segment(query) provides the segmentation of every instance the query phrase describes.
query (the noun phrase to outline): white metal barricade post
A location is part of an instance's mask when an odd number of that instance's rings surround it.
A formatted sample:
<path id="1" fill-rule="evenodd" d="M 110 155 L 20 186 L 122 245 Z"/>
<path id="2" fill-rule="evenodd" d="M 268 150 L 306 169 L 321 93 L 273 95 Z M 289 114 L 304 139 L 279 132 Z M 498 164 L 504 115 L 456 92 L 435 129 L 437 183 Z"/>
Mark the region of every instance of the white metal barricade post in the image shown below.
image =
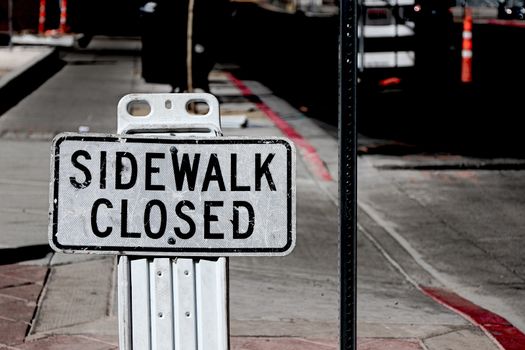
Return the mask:
<path id="1" fill-rule="evenodd" d="M 125 350 L 161 349 L 178 350 L 225 350 L 229 348 L 227 258 L 158 258 L 136 257 L 121 255 L 118 260 L 118 294 L 119 336 L 120 349 Z M 221 136 L 219 105 L 216 98 L 208 94 L 132 94 L 122 98 L 118 106 L 118 123 L 117 128 L 119 134 L 165 134 L 185 136 L 216 137 Z M 193 102 L 203 102 L 209 107 L 205 115 L 191 115 L 189 106 Z M 130 110 L 135 105 L 139 108 L 148 106 L 150 110 L 146 117 L 133 116 Z"/>

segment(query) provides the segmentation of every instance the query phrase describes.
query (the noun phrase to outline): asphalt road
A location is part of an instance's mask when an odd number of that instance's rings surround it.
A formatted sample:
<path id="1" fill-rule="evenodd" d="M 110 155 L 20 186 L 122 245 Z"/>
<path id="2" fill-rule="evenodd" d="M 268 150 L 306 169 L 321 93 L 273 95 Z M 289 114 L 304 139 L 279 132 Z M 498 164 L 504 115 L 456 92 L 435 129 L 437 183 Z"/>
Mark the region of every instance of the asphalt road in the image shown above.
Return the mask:
<path id="1" fill-rule="evenodd" d="M 366 212 L 381 219 L 391 233 L 399 233 L 398 237 L 412 247 L 415 261 L 441 283 L 474 301 L 504 316 L 521 329 L 525 329 L 524 296 L 525 278 L 525 267 L 523 263 L 524 231 L 525 220 L 521 214 L 524 203 L 524 170 L 498 170 L 505 164 L 518 164 L 511 160 L 483 160 L 451 155 L 443 156 L 423 156 L 419 155 L 396 157 L 375 155 L 361 157 L 360 168 L 359 194 L 361 208 Z M 482 164 L 495 164 L 493 169 L 483 168 Z"/>
<path id="2" fill-rule="evenodd" d="M 521 214 L 524 208 L 525 150 L 520 117 L 523 113 L 518 78 L 514 71 L 518 63 L 513 59 L 523 53 L 512 42 L 512 36 L 494 37 L 492 32 L 484 32 L 486 40 L 483 44 L 484 59 L 478 58 L 478 80 L 469 85 L 457 86 L 450 90 L 427 83 L 418 90 L 393 91 L 374 94 L 362 94 L 358 100 L 358 197 L 362 223 L 369 214 L 385 228 L 384 235 L 376 235 L 380 246 L 420 284 L 436 283 L 447 287 L 468 299 L 506 318 L 521 330 L 525 330 L 524 294 L 525 286 L 525 266 L 523 262 L 525 220 Z M 320 123 L 331 132 L 336 138 L 336 128 Z M 506 63 L 494 65 L 497 55 Z M 511 31 L 511 35 L 518 35 L 515 29 L 494 29 Z"/>
<path id="3" fill-rule="evenodd" d="M 522 214 L 525 203 L 525 161 L 523 157 L 523 142 L 513 114 L 493 114 L 493 123 L 483 124 L 491 110 L 477 108 L 468 117 L 472 123 L 457 122 L 448 126 L 441 125 L 450 117 L 436 118 L 435 110 L 427 109 L 430 114 L 412 112 L 390 94 L 368 110 L 381 110 L 381 114 L 361 114 L 359 118 L 369 118 L 360 125 L 366 124 L 358 137 L 358 194 L 359 222 L 365 225 L 371 216 L 384 230 L 382 234 L 371 234 L 377 241 L 379 248 L 401 265 L 403 270 L 420 285 L 435 284 L 447 287 L 464 297 L 504 317 L 521 330 L 525 331 L 525 265 L 522 260 L 525 247 L 525 220 Z M 336 138 L 338 129 L 324 123 L 319 123 Z M 473 95 L 469 101 L 481 104 L 480 98 Z M 508 121 L 499 125 L 496 121 Z M 369 237 L 366 229 L 362 234 Z"/>

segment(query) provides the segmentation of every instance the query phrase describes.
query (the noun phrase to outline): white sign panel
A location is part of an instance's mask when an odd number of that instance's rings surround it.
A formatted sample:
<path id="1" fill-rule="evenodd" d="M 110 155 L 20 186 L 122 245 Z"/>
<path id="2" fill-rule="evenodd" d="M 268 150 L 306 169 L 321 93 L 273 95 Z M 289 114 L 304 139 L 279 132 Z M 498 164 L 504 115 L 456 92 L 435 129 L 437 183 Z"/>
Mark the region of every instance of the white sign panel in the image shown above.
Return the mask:
<path id="1" fill-rule="evenodd" d="M 295 245 L 295 150 L 292 143 L 283 138 L 199 138 L 153 137 L 120 135 L 74 134 L 67 133 L 56 136 L 53 143 L 51 166 L 52 170 L 49 242 L 58 251 L 172 256 L 287 255 Z"/>

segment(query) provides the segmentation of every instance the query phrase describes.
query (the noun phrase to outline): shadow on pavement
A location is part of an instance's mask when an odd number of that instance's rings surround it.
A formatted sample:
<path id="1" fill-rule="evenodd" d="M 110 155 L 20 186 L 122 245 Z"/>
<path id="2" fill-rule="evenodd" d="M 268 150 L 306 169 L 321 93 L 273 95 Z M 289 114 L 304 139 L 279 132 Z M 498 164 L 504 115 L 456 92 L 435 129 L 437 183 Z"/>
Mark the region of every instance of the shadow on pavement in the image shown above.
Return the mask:
<path id="1" fill-rule="evenodd" d="M 6 83 L 0 90 L 0 116 L 27 96 L 34 91 L 64 67 L 66 63 L 60 59 L 58 51 L 55 52 L 36 64 L 35 64 L 22 72 L 15 78 Z"/>
<path id="2" fill-rule="evenodd" d="M 34 260 L 43 258 L 53 251 L 52 250 L 49 245 L 45 244 L 46 245 L 34 245 L 16 248 L 8 248 L 0 249 L 0 265 L 12 264 L 24 261 Z"/>

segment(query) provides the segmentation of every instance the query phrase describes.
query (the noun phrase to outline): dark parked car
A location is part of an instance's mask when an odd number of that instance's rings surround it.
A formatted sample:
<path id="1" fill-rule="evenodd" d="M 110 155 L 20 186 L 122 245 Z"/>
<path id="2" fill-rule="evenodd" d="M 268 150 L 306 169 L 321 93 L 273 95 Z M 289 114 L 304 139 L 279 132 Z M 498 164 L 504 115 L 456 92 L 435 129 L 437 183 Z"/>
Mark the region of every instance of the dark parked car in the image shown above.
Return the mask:
<path id="1" fill-rule="evenodd" d="M 521 20 L 525 19 L 525 3 L 521 0 L 499 0 L 498 7 L 498 19 L 508 19 Z"/>

